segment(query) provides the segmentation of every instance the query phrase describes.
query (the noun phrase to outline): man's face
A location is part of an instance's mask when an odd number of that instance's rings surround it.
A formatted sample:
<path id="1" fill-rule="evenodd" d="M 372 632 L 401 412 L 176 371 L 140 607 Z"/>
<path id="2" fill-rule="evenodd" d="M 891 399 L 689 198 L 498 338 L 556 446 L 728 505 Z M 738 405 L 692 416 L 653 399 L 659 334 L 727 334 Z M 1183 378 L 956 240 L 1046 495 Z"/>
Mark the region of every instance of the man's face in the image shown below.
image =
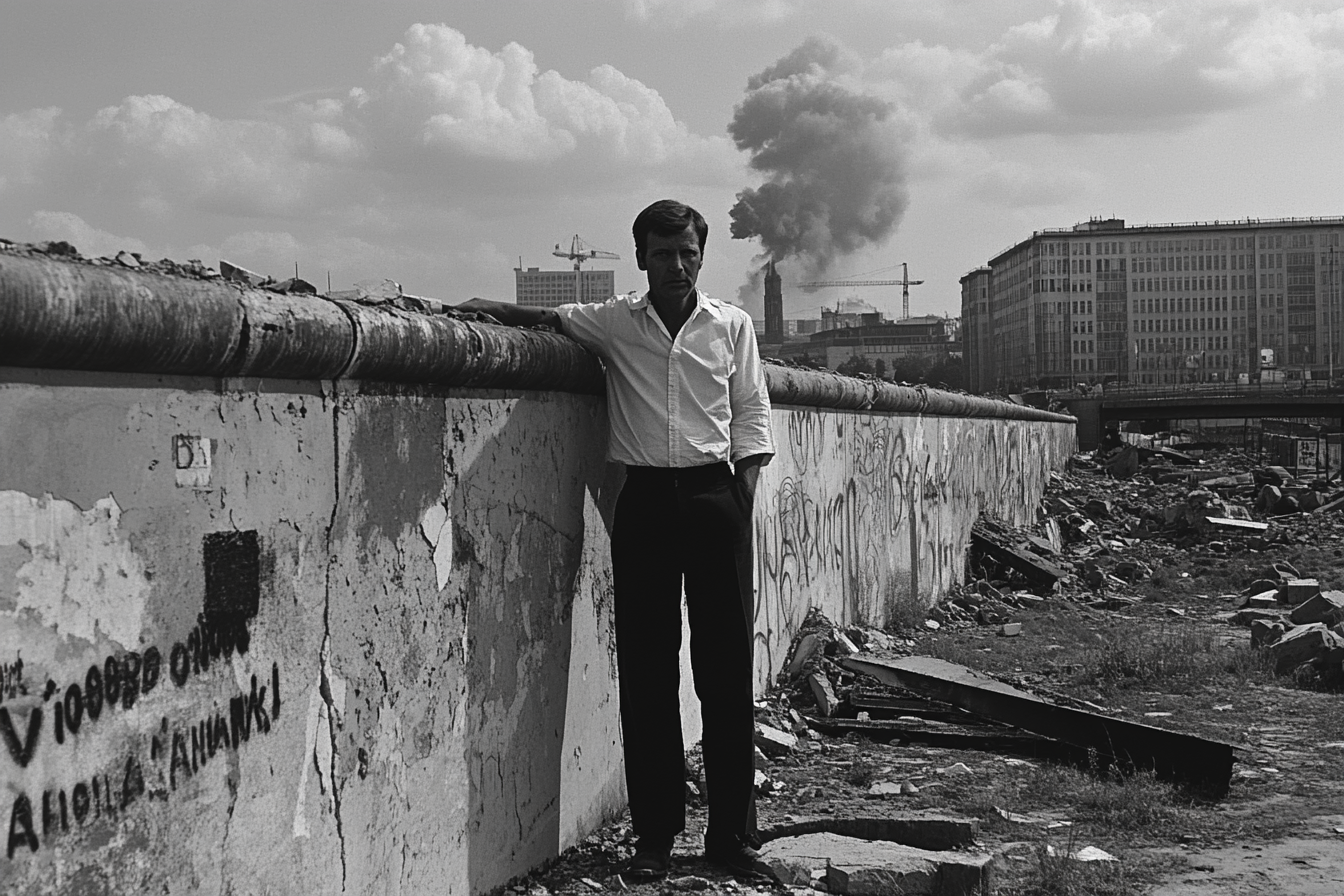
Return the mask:
<path id="1" fill-rule="evenodd" d="M 651 300 L 662 302 L 679 302 L 695 287 L 702 261 L 698 237 L 693 227 L 689 226 L 676 236 L 663 236 L 656 233 L 649 233 L 646 238 L 646 247 L 640 267 L 646 271 Z"/>

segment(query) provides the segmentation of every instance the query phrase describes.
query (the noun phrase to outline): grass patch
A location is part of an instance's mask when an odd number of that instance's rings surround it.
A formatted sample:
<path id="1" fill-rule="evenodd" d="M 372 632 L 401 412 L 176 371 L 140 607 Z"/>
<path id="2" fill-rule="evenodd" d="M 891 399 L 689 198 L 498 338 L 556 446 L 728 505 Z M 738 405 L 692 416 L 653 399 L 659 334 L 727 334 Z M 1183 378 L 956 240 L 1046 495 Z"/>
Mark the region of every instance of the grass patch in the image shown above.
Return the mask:
<path id="1" fill-rule="evenodd" d="M 1080 847 L 1068 839 L 1053 844 L 1048 837 L 1035 842 L 1026 860 L 1015 869 L 1011 860 L 1006 865 L 1005 882 L 995 890 L 999 896 L 1136 896 L 1143 891 L 1144 883 L 1132 877 L 1121 862 L 1080 862 L 1069 857 L 1071 851 Z"/>
<path id="2" fill-rule="evenodd" d="M 1107 690 L 1134 688 L 1205 686 L 1220 679 L 1239 682 L 1272 678 L 1272 668 L 1263 651 L 1253 650 L 1247 643 L 1229 647 L 1212 627 L 1185 623 L 1172 626 L 1128 626 L 1107 632 L 1096 645 L 1084 650 L 1081 667 L 1075 674 L 1075 682 Z"/>
<path id="3" fill-rule="evenodd" d="M 872 785 L 878 772 L 878 765 L 866 759 L 859 759 L 852 762 L 846 771 L 844 779 L 848 784 L 865 789 Z"/>

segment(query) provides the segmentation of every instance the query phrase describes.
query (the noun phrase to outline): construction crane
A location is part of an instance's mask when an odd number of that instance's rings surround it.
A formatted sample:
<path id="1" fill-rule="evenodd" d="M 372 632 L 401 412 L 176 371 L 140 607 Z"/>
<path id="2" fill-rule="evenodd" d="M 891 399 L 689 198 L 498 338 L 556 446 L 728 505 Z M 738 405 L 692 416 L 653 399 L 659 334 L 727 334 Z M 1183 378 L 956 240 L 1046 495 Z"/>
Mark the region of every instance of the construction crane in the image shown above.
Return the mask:
<path id="1" fill-rule="evenodd" d="M 585 261 L 601 258 L 606 259 L 619 260 L 621 256 L 615 253 L 593 247 L 584 242 L 579 235 L 575 234 L 568 252 L 561 250 L 561 244 L 557 243 L 552 255 L 572 260 L 575 273 L 575 302 L 583 302 L 582 291 L 581 264 Z"/>
<path id="2" fill-rule="evenodd" d="M 869 280 L 849 279 L 807 282 L 798 285 L 802 288 L 811 289 L 830 287 L 857 286 L 891 286 L 898 285 L 902 286 L 902 319 L 909 319 L 909 286 L 923 284 L 924 280 L 910 280 L 908 276 L 908 263 L 901 263 L 902 275 L 901 280 Z"/>

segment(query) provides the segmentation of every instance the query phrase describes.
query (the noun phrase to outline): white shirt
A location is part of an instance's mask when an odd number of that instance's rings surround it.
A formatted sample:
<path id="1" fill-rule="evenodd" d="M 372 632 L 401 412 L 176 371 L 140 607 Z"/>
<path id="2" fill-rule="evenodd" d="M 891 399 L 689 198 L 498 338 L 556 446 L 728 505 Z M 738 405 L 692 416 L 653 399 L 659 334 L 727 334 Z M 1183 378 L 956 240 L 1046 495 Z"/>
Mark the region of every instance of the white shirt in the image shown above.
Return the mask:
<path id="1" fill-rule="evenodd" d="M 698 290 L 695 310 L 673 339 L 646 295 L 621 295 L 599 304 L 565 304 L 556 309 L 564 333 L 601 357 L 605 363 L 610 435 L 607 459 L 633 465 L 664 467 L 689 467 L 774 453 L 768 393 L 751 318 L 743 310 L 712 298 Z"/>

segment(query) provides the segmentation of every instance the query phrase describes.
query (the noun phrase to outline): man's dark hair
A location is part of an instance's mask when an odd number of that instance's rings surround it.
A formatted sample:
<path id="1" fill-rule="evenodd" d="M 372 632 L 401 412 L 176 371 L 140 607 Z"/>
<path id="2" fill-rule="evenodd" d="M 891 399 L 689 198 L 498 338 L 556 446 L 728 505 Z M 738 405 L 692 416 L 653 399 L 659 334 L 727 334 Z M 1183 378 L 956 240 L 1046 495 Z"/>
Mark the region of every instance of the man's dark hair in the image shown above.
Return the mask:
<path id="1" fill-rule="evenodd" d="M 642 266 L 648 236 L 651 232 L 666 237 L 677 236 L 689 226 L 693 227 L 697 235 L 700 249 L 703 254 L 708 232 L 708 225 L 702 215 L 693 208 L 675 200 L 665 199 L 653 203 L 640 212 L 634 222 L 632 230 L 635 244 L 636 257 Z"/>

